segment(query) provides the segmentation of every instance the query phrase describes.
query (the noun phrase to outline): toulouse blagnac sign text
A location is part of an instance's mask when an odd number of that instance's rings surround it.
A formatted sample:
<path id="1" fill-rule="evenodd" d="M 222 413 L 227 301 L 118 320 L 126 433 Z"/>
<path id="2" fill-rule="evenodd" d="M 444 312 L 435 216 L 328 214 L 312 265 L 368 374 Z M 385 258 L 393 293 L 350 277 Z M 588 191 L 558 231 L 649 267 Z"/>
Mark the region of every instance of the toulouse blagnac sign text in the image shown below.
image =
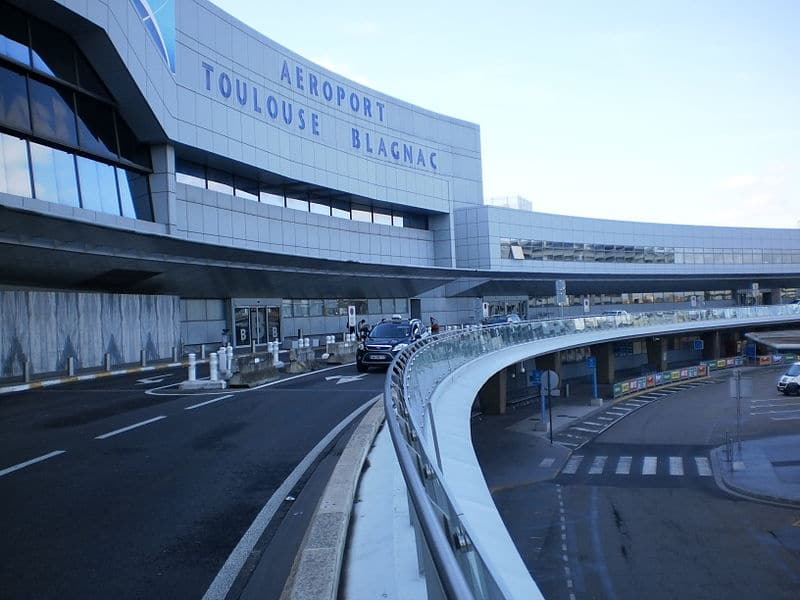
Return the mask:
<path id="1" fill-rule="evenodd" d="M 312 137 L 321 135 L 325 124 L 323 115 L 308 106 L 303 106 L 271 90 L 253 83 L 207 62 L 201 61 L 201 72 L 203 89 L 244 110 L 287 128 L 292 128 Z M 315 102 L 326 104 L 350 115 L 357 115 L 380 126 L 386 122 L 387 110 L 385 103 L 330 80 L 299 65 L 291 65 L 287 60 L 283 60 L 278 73 L 280 85 L 303 94 Z M 405 140 L 387 137 L 369 128 L 351 125 L 348 140 L 338 140 L 350 150 L 398 164 L 438 172 L 437 152 Z"/>

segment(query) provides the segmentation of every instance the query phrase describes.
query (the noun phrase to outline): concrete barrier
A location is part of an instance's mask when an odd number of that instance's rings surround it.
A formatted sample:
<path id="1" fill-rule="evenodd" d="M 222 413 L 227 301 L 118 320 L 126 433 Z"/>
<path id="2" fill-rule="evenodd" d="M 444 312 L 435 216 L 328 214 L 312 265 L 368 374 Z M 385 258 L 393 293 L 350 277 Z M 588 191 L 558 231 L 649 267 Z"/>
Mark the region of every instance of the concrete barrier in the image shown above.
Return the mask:
<path id="1" fill-rule="evenodd" d="M 261 352 L 259 353 L 239 355 L 233 358 L 234 373 L 228 381 L 229 387 L 253 387 L 279 378 L 279 372 L 277 367 L 273 362 L 273 354 L 268 352 Z"/>
<path id="2" fill-rule="evenodd" d="M 328 344 L 326 350 L 329 355 L 327 359 L 327 364 L 343 364 L 355 362 L 356 358 L 357 342 L 352 341 L 350 342 L 337 342 L 330 344 Z"/>
<path id="3" fill-rule="evenodd" d="M 383 403 L 379 400 L 367 413 L 357 427 L 341 455 L 328 482 L 307 530 L 280 599 L 285 600 L 337 600 L 341 570 L 354 498 L 364 464 L 371 447 L 384 419 Z"/>
<path id="4" fill-rule="evenodd" d="M 302 346 L 304 347 L 291 348 L 290 353 L 290 360 L 288 365 L 286 365 L 285 371 L 292 374 L 309 372 L 320 367 L 316 357 L 314 348 Z"/>

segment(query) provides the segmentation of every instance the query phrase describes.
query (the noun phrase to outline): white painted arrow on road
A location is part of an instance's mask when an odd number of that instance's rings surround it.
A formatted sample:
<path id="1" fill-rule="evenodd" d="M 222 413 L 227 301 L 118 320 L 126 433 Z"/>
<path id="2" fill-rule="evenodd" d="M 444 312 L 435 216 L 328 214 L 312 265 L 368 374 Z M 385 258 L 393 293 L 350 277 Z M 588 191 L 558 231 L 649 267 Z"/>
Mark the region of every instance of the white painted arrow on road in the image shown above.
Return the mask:
<path id="1" fill-rule="evenodd" d="M 157 377 L 146 378 L 138 379 L 137 382 L 144 385 L 157 383 L 161 383 L 165 379 L 172 376 L 171 373 L 163 376 Z"/>
<path id="2" fill-rule="evenodd" d="M 356 381 L 360 381 L 367 374 L 362 374 L 354 376 L 346 376 L 338 375 L 334 376 L 326 377 L 326 381 L 337 380 L 336 384 L 338 385 L 344 383 L 348 383 Z"/>

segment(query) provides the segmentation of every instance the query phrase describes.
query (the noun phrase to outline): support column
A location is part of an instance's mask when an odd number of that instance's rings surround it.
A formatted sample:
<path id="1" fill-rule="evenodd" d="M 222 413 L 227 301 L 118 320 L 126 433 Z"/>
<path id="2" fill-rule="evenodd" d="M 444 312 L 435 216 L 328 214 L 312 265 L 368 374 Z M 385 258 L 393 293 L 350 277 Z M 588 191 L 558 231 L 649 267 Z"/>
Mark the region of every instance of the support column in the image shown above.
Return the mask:
<path id="1" fill-rule="evenodd" d="M 175 170 L 175 156 L 174 147 L 170 145 L 151 146 L 151 156 L 153 168 L 153 172 L 149 177 L 149 182 L 155 221 L 167 225 L 169 234 L 175 234 L 179 226 L 177 210 Z"/>
<path id="2" fill-rule="evenodd" d="M 703 360 L 713 360 L 721 358 L 721 338 L 719 330 L 715 331 L 706 332 L 702 335 L 702 339 L 704 346 L 702 356 Z"/>
<path id="3" fill-rule="evenodd" d="M 648 361 L 648 365 L 651 370 L 658 372 L 666 371 L 668 367 L 667 364 L 667 339 L 663 337 L 646 338 L 646 345 Z"/>
<path id="4" fill-rule="evenodd" d="M 505 414 L 506 410 L 507 390 L 507 369 L 504 368 L 493 375 L 482 387 L 478 395 L 482 412 L 486 414 L 500 415 Z"/>
<path id="5" fill-rule="evenodd" d="M 596 357 L 597 361 L 597 376 L 598 384 L 606 385 L 615 383 L 615 357 L 612 343 L 605 343 L 592 346 L 592 355 Z"/>

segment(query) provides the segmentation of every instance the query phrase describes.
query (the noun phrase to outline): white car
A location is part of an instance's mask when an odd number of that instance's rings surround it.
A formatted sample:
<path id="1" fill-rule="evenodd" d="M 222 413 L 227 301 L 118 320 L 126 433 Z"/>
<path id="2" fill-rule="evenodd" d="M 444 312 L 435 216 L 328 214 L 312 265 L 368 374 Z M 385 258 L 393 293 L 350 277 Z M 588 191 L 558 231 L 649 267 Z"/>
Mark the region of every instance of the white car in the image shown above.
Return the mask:
<path id="1" fill-rule="evenodd" d="M 610 310 L 602 312 L 602 317 L 613 318 L 614 322 L 616 326 L 623 326 L 632 325 L 633 321 L 631 315 L 627 311 L 623 310 Z"/>
<path id="2" fill-rule="evenodd" d="M 777 383 L 777 389 L 785 395 L 800 395 L 800 362 L 794 362 L 785 373 L 781 375 Z"/>

